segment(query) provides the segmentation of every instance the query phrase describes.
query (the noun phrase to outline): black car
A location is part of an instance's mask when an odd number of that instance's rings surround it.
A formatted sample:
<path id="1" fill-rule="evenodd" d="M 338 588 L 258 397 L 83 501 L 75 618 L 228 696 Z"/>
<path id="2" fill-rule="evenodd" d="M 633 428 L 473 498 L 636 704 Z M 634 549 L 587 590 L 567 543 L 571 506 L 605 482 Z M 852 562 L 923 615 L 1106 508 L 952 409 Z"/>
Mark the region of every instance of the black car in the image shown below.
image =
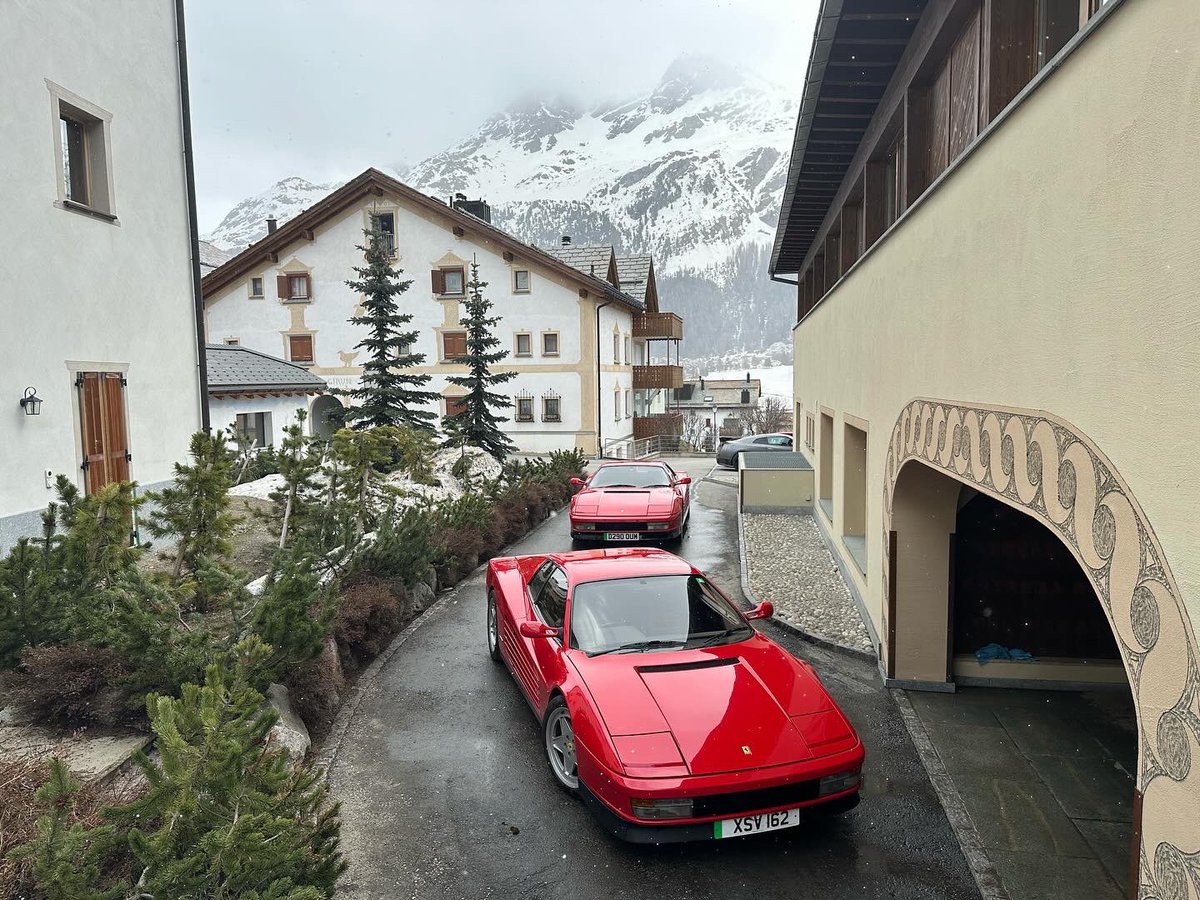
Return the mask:
<path id="1" fill-rule="evenodd" d="M 724 443 L 718 448 L 716 460 L 719 465 L 731 468 L 737 468 L 739 454 L 747 450 L 758 451 L 784 451 L 791 452 L 793 448 L 793 437 L 785 432 L 759 435 L 749 435 Z"/>

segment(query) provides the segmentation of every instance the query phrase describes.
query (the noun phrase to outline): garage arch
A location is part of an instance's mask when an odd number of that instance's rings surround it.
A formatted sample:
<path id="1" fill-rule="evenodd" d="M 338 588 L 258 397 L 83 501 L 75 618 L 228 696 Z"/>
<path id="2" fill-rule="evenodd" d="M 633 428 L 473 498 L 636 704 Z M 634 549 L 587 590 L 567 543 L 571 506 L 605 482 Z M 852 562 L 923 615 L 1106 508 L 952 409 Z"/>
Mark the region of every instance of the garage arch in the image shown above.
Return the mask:
<path id="1" fill-rule="evenodd" d="M 1200 779 L 1193 764 L 1200 753 L 1200 671 L 1196 641 L 1180 591 L 1147 518 L 1114 466 L 1084 434 L 1063 420 L 1044 412 L 920 399 L 909 402 L 896 421 L 888 447 L 884 475 L 884 664 L 890 678 L 940 682 L 947 649 L 929 644 L 937 626 L 921 572 L 941 564 L 932 536 L 954 519 L 950 498 L 936 486 L 945 476 L 1028 513 L 1052 531 L 1076 558 L 1098 597 L 1117 643 L 1133 694 L 1139 734 L 1135 835 L 1139 841 L 1139 896 L 1167 900 L 1187 898 L 1200 882 Z"/>

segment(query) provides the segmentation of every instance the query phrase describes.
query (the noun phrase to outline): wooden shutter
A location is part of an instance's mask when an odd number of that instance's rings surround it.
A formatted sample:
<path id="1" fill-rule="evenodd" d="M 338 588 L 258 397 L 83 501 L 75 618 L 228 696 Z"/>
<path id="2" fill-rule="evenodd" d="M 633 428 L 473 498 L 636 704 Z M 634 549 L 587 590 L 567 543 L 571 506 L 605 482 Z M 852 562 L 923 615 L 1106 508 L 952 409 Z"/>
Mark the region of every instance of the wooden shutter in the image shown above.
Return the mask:
<path id="1" fill-rule="evenodd" d="M 443 335 L 443 359 L 449 361 L 466 355 L 466 336 L 465 332 L 445 332 Z"/>
<path id="2" fill-rule="evenodd" d="M 291 361 L 296 362 L 304 363 L 313 361 L 313 338 L 309 335 L 291 335 L 289 338 L 289 353 Z"/>
<path id="3" fill-rule="evenodd" d="M 466 402 L 465 397 L 453 397 L 447 399 L 447 415 L 452 416 L 460 415 L 466 411 Z"/>
<path id="4" fill-rule="evenodd" d="M 978 132 L 978 104 L 980 41 L 980 17 L 977 11 L 967 25 L 954 46 L 950 59 L 949 158 L 951 162 L 960 155 L 976 136 Z"/>
<path id="5" fill-rule="evenodd" d="M 81 373 L 79 377 L 81 428 L 87 493 L 91 494 L 110 483 L 129 480 L 129 450 L 127 437 L 123 377 L 118 373 Z"/>
<path id="6" fill-rule="evenodd" d="M 277 295 L 280 300 L 285 300 L 289 299 L 290 295 L 289 279 L 287 275 L 277 275 Z"/>
<path id="7" fill-rule="evenodd" d="M 445 294 L 445 275 L 442 269 L 431 269 L 432 292 L 436 294 Z"/>

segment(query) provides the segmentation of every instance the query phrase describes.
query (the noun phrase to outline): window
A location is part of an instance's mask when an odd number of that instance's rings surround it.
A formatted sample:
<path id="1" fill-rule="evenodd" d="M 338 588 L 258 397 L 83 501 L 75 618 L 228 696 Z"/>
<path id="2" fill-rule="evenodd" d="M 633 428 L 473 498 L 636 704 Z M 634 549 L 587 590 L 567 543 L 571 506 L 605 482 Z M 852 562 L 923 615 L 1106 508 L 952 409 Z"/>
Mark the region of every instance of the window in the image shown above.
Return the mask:
<path id="1" fill-rule="evenodd" d="M 58 170 L 57 205 L 111 220 L 116 218 L 111 189 L 108 137 L 107 129 L 111 121 L 110 114 L 55 84 L 46 82 L 53 99 L 54 121 L 54 141 Z"/>
<path id="2" fill-rule="evenodd" d="M 277 292 L 280 300 L 284 302 L 305 302 L 311 299 L 312 294 L 310 273 L 290 273 L 277 275 Z"/>
<path id="3" fill-rule="evenodd" d="M 516 422 L 534 422 L 533 399 L 530 397 L 518 397 L 516 400 Z"/>
<path id="4" fill-rule="evenodd" d="M 249 296 L 254 299 L 260 299 L 264 297 L 264 279 L 261 277 L 251 277 L 249 283 Z"/>
<path id="5" fill-rule="evenodd" d="M 515 336 L 515 356 L 522 357 L 530 357 L 532 354 L 532 335 L 529 333 L 517 333 Z"/>
<path id="6" fill-rule="evenodd" d="M 565 618 L 565 614 L 568 583 L 565 573 L 559 566 L 550 563 L 547 575 L 541 582 L 537 595 L 532 597 L 536 611 L 544 623 L 553 627 L 561 628 Z"/>
<path id="7" fill-rule="evenodd" d="M 227 337 L 224 341 L 224 345 L 235 346 L 240 345 L 240 339 L 233 337 Z"/>
<path id="8" fill-rule="evenodd" d="M 464 296 L 465 277 L 463 268 L 458 267 L 433 269 L 431 273 L 433 293 L 443 296 Z"/>
<path id="9" fill-rule="evenodd" d="M 628 419 L 632 414 L 632 395 L 630 390 L 625 390 L 625 414 Z"/>
<path id="10" fill-rule="evenodd" d="M 313 344 L 313 339 L 311 335 L 289 335 L 289 360 L 298 363 L 314 363 Z"/>
<path id="11" fill-rule="evenodd" d="M 446 416 L 456 416 L 465 412 L 467 408 L 466 397 L 448 397 L 446 400 Z"/>
<path id="12" fill-rule="evenodd" d="M 865 573 L 866 563 L 865 530 L 867 455 L 867 432 L 848 423 L 844 427 L 843 451 L 842 510 L 842 525 L 843 541 L 861 572 Z"/>
<path id="13" fill-rule="evenodd" d="M 621 418 L 621 393 L 619 388 L 615 388 L 613 396 L 614 414 L 614 421 L 619 421 Z"/>
<path id="14" fill-rule="evenodd" d="M 614 332 L 613 337 L 613 364 L 620 364 L 620 352 L 621 346 L 619 334 Z"/>
<path id="15" fill-rule="evenodd" d="M 775 435 L 767 438 L 766 442 L 769 446 L 773 446 L 791 448 L 793 443 L 790 437 L 780 435 Z"/>
<path id="16" fill-rule="evenodd" d="M 249 440 L 252 447 L 259 448 L 265 447 L 273 443 L 271 432 L 271 414 L 267 412 L 259 412 L 257 413 L 240 413 L 236 415 L 236 429 L 238 433 Z"/>
<path id="17" fill-rule="evenodd" d="M 818 450 L 819 472 L 819 480 L 818 492 L 820 504 L 829 520 L 832 521 L 833 514 L 832 501 L 833 457 L 833 416 L 822 412 L 820 419 L 820 442 Z"/>
<path id="18" fill-rule="evenodd" d="M 624 336 L 624 361 L 626 365 L 631 364 L 631 340 L 629 336 Z"/>
<path id="19" fill-rule="evenodd" d="M 381 247 L 388 257 L 396 257 L 395 216 L 391 211 L 383 213 L 371 213 L 370 218 L 370 229 L 373 235 L 378 234 Z"/>
<path id="20" fill-rule="evenodd" d="M 545 422 L 561 422 L 560 402 L 560 398 L 556 397 L 543 397 L 543 411 L 542 420 Z"/>
<path id="21" fill-rule="evenodd" d="M 559 336 L 557 332 L 544 332 L 542 335 L 542 356 L 559 356 Z"/>
<path id="22" fill-rule="evenodd" d="M 466 332 L 443 332 L 442 336 L 443 362 L 452 362 L 466 356 L 467 352 L 467 337 Z"/>
<path id="23" fill-rule="evenodd" d="M 519 269 L 513 271 L 513 291 L 516 293 L 526 293 L 530 292 L 530 274 L 529 270 Z"/>

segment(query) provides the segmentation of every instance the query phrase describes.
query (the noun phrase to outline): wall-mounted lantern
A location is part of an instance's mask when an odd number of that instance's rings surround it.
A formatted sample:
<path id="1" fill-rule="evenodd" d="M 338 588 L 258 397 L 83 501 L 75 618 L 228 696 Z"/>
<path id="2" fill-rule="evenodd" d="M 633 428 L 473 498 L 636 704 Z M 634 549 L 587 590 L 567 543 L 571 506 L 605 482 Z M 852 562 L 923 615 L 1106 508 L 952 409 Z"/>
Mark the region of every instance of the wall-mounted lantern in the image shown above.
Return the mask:
<path id="1" fill-rule="evenodd" d="M 40 415 L 43 400 L 37 396 L 34 387 L 27 387 L 22 398 L 19 400 L 19 404 L 27 416 L 35 416 Z"/>

